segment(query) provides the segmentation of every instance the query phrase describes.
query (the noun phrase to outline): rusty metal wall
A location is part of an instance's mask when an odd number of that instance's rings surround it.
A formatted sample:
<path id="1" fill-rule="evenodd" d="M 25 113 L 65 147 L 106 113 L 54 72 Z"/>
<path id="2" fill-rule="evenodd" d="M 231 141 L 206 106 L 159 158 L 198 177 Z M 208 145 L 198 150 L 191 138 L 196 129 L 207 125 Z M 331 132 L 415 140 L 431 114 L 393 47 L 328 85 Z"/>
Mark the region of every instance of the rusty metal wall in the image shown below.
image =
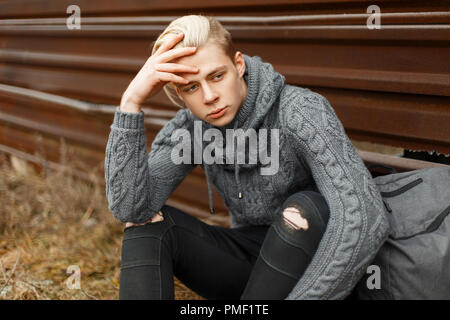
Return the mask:
<path id="1" fill-rule="evenodd" d="M 326 96 L 333 106 L 351 139 L 375 142 L 406 148 L 450 153 L 450 1 L 376 1 L 381 10 L 381 29 L 367 29 L 368 7 L 373 1 L 325 0 L 308 0 L 184 1 L 72 1 L 18 1 L 2 0 L 0 4 L 0 151 L 21 152 L 31 155 L 39 151 L 50 161 L 58 162 L 61 137 L 76 150 L 79 159 L 94 166 L 102 164 L 114 107 L 119 103 L 122 93 L 151 52 L 151 43 L 175 17 L 188 14 L 215 15 L 232 34 L 237 49 L 249 55 L 257 55 L 273 64 L 276 70 L 285 75 L 288 83 L 309 88 Z M 197 216 L 207 215 L 207 196 L 203 172 L 198 167 L 176 190 L 170 202 Z M 149 146 L 161 126 L 177 112 L 162 92 L 147 101 L 144 107 Z M 67 6 L 76 4 L 81 8 L 81 29 L 67 29 Z M 219 204 L 219 216 L 227 214 L 222 199 L 214 192 L 215 203 Z"/>

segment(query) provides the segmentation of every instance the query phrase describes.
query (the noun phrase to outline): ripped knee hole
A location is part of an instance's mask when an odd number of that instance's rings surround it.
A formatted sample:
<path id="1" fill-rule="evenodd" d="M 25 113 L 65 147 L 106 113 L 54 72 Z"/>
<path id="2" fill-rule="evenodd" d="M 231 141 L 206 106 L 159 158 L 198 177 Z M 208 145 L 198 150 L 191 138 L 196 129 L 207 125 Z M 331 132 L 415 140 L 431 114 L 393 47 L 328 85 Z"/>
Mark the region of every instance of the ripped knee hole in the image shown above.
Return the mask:
<path id="1" fill-rule="evenodd" d="M 304 218 L 302 216 L 300 210 L 294 207 L 288 207 L 283 210 L 283 217 L 285 222 L 291 227 L 298 230 L 298 229 L 302 229 L 307 230 L 309 227 L 308 221 Z"/>

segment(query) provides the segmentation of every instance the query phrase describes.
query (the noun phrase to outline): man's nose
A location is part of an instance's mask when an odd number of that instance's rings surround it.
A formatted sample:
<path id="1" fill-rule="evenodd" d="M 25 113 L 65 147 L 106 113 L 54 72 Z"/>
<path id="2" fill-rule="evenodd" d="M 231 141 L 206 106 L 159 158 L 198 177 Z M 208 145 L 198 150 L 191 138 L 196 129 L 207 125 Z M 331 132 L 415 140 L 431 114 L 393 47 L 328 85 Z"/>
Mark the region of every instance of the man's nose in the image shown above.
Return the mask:
<path id="1" fill-rule="evenodd" d="M 203 84 L 204 102 L 205 104 L 209 104 L 215 102 L 218 98 L 219 96 L 217 92 L 207 84 L 205 84 L 204 86 Z"/>

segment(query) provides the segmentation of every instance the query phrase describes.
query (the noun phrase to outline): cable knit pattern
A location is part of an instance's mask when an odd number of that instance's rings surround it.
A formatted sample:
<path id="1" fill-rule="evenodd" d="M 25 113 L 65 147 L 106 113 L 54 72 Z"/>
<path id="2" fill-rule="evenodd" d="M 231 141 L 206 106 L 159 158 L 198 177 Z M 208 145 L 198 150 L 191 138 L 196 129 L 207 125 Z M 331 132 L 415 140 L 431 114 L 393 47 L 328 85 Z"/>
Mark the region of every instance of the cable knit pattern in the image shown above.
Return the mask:
<path id="1" fill-rule="evenodd" d="M 387 235 L 388 225 L 381 199 L 369 172 L 346 135 L 343 127 L 328 101 L 322 95 L 311 92 L 303 96 L 294 96 L 289 103 L 283 105 L 285 126 L 283 126 L 291 137 L 292 145 L 297 155 L 304 158 L 311 170 L 319 191 L 324 195 L 330 207 L 330 218 L 326 232 L 310 265 L 303 276 L 286 299 L 342 298 L 348 295 L 374 257 L 381 243 Z"/>
<path id="2" fill-rule="evenodd" d="M 339 299 L 348 295 L 361 277 L 388 235 L 388 222 L 380 194 L 367 169 L 348 138 L 340 121 L 326 98 L 308 89 L 285 84 L 284 77 L 257 56 L 251 57 L 244 54 L 246 67 L 244 78 L 248 86 L 246 99 L 233 120 L 224 127 L 215 127 L 197 118 L 187 109 L 183 109 L 161 129 L 152 144 L 151 151 L 147 154 L 143 113 L 136 114 L 121 112 L 117 106 L 106 150 L 105 167 L 106 190 L 110 210 L 119 221 L 144 222 L 160 210 L 179 183 L 195 168 L 194 164 L 174 164 L 170 157 L 173 147 L 180 142 L 171 142 L 171 135 L 176 128 L 186 129 L 193 135 L 194 120 L 201 121 L 203 133 L 208 128 L 217 128 L 226 138 L 226 129 L 239 128 L 245 131 L 249 129 L 279 129 L 279 169 L 274 175 L 261 175 L 262 164 L 259 158 L 256 164 L 202 164 L 208 179 L 223 199 L 230 215 L 232 228 L 249 225 L 269 225 L 280 215 L 284 200 L 293 193 L 304 190 L 313 190 L 321 192 L 330 207 L 330 217 L 326 231 L 308 268 L 286 299 Z M 271 131 L 268 130 L 266 145 L 270 146 Z"/>
<path id="3" fill-rule="evenodd" d="M 193 120 L 189 110 L 180 110 L 175 117 L 171 119 L 157 135 L 153 141 L 150 154 L 147 153 L 147 141 L 144 124 L 144 113 L 130 113 L 120 111 L 119 107 L 116 107 L 114 118 L 105 153 L 105 171 L 106 191 L 109 209 L 118 221 L 140 223 L 151 219 L 161 208 L 175 189 L 190 172 L 194 169 L 195 165 L 186 164 L 174 165 L 171 161 L 171 150 L 177 142 L 171 142 L 171 134 L 174 129 L 182 127 L 193 132 Z"/>

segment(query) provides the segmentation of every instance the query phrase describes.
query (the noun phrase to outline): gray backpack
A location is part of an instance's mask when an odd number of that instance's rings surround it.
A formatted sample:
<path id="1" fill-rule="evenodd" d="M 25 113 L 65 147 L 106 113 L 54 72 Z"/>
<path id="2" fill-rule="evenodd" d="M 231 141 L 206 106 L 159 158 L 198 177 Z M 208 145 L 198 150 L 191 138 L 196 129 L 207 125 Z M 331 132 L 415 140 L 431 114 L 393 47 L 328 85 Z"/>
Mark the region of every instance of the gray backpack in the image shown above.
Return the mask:
<path id="1" fill-rule="evenodd" d="M 366 274 L 355 288 L 357 297 L 361 299 L 450 299 L 450 170 L 446 167 L 435 167 L 406 172 L 390 174 L 376 177 L 374 179 L 383 199 L 390 224 L 390 235 L 377 254 Z"/>

